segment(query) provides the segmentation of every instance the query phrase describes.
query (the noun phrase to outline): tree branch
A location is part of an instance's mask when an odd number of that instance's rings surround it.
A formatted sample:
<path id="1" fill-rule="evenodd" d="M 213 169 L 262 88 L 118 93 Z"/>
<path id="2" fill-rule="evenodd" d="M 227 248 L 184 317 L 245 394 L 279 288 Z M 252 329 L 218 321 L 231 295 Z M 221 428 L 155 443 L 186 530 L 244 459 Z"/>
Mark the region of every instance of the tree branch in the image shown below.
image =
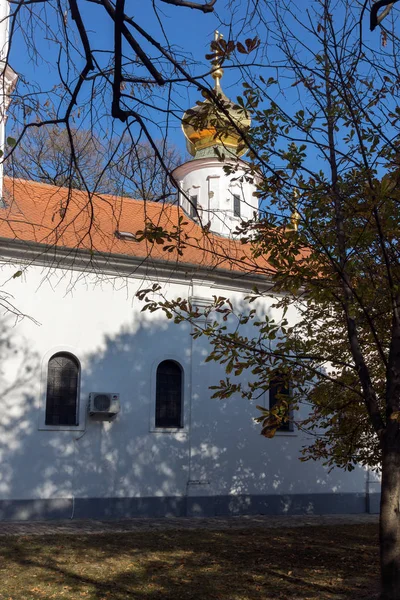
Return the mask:
<path id="1" fill-rule="evenodd" d="M 214 6 L 217 0 L 211 0 L 202 5 L 195 2 L 191 2 L 186 0 L 160 0 L 164 3 L 182 7 L 185 7 L 202 11 L 204 13 L 209 13 L 214 11 Z"/>
<path id="2" fill-rule="evenodd" d="M 115 118 L 120 118 L 124 123 L 125 119 L 120 109 L 121 85 L 122 81 L 122 30 L 124 15 L 124 0 L 116 0 L 116 4 L 114 22 L 114 77 L 113 81 L 112 116 Z"/>
<path id="3" fill-rule="evenodd" d="M 120 26 L 121 31 L 126 40 L 140 59 L 143 64 L 159 85 L 163 85 L 165 83 L 164 79 L 158 70 L 153 65 L 151 61 L 126 26 L 124 22 L 126 19 L 126 15 L 122 14 Z M 95 3 L 103 6 L 114 21 L 116 18 L 116 11 L 109 0 L 94 0 Z"/>
<path id="4" fill-rule="evenodd" d="M 394 5 L 398 0 L 379 0 L 371 7 L 370 20 L 370 30 L 373 31 L 383 20 L 390 12 Z M 384 6 L 386 7 L 380 15 L 378 15 L 378 11 Z"/>

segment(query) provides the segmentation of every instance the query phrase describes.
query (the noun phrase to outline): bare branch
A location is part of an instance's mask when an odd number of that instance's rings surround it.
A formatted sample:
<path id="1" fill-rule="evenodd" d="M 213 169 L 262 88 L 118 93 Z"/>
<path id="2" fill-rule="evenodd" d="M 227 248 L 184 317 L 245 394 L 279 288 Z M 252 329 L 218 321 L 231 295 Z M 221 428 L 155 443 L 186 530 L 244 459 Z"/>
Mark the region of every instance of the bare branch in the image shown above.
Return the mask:
<path id="1" fill-rule="evenodd" d="M 370 30 L 373 31 L 383 20 L 390 12 L 394 5 L 398 0 L 379 0 L 371 7 L 370 20 Z M 383 7 L 386 7 L 379 16 L 378 11 Z"/>
<path id="2" fill-rule="evenodd" d="M 164 3 L 182 7 L 185 7 L 202 11 L 204 13 L 209 13 L 214 11 L 214 7 L 217 0 L 211 0 L 203 4 L 199 4 L 195 2 L 191 2 L 187 0 L 160 0 Z"/>

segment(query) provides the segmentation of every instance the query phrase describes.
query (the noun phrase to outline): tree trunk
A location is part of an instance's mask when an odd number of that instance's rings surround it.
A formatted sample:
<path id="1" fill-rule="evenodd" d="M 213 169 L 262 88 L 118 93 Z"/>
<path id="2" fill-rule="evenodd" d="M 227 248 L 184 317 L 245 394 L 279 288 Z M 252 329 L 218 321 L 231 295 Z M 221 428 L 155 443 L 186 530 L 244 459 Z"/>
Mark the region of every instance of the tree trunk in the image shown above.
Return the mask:
<path id="1" fill-rule="evenodd" d="M 386 440 L 383 444 L 381 501 L 380 514 L 380 547 L 381 569 L 381 595 L 380 600 L 400 600 L 400 501 L 400 442 L 398 434 L 389 444 Z"/>

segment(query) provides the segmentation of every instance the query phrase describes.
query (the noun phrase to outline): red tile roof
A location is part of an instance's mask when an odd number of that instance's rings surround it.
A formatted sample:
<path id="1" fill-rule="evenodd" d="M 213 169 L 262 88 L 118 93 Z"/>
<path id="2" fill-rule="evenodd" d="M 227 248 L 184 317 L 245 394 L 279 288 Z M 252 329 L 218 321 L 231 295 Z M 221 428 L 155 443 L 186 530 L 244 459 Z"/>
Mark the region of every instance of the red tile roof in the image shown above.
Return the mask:
<path id="1" fill-rule="evenodd" d="M 77 248 L 108 255 L 123 255 L 142 258 L 150 257 L 174 263 L 181 262 L 212 269 L 226 269 L 238 272 L 268 272 L 268 262 L 262 257 L 253 260 L 250 245 L 209 233 L 205 233 L 201 227 L 186 216 L 180 207 L 166 203 L 143 201 L 100 194 L 90 196 L 85 192 L 24 180 L 5 177 L 4 188 L 5 207 L 0 208 L 0 237 L 72 249 Z M 146 223 L 161 227 L 168 231 L 180 231 L 179 237 L 183 244 L 181 256 L 175 249 L 168 251 L 160 244 L 118 238 L 116 231 L 134 234 L 143 229 Z M 175 242 L 165 244 L 176 246 Z M 184 222 L 179 225 L 180 217 Z"/>

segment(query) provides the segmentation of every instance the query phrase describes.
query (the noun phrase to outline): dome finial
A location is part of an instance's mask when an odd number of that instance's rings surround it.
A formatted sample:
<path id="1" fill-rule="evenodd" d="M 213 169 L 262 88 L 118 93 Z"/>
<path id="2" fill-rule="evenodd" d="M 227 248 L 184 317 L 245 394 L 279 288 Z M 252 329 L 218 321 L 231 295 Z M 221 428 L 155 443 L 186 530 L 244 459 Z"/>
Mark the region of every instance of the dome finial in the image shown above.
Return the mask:
<path id="1" fill-rule="evenodd" d="M 243 140 L 243 136 L 249 129 L 251 121 L 248 114 L 228 99 L 221 89 L 220 82 L 223 72 L 221 64 L 221 59 L 224 55 L 223 49 L 225 45 L 221 43 L 223 36 L 220 32 L 215 31 L 211 47 L 212 52 L 211 59 L 212 68 L 211 75 L 214 80 L 214 94 L 207 93 L 207 90 L 203 90 L 204 101 L 196 103 L 194 107 L 185 112 L 182 119 L 182 128 L 187 141 L 187 149 L 194 158 L 203 158 L 207 156 L 216 157 L 215 149 L 219 148 L 221 153 L 231 158 L 236 158 L 241 156 L 246 152 L 247 148 Z M 219 96 L 216 103 L 215 95 Z"/>
<path id="2" fill-rule="evenodd" d="M 218 48 L 218 42 L 223 38 L 223 34 L 216 30 L 214 34 L 214 41 L 211 45 L 211 48 L 214 52 L 214 57 L 211 62 L 212 66 L 211 76 L 213 77 L 214 81 L 214 91 L 217 93 L 221 93 L 220 81 L 223 75 L 223 71 L 220 60 L 221 52 Z"/>

